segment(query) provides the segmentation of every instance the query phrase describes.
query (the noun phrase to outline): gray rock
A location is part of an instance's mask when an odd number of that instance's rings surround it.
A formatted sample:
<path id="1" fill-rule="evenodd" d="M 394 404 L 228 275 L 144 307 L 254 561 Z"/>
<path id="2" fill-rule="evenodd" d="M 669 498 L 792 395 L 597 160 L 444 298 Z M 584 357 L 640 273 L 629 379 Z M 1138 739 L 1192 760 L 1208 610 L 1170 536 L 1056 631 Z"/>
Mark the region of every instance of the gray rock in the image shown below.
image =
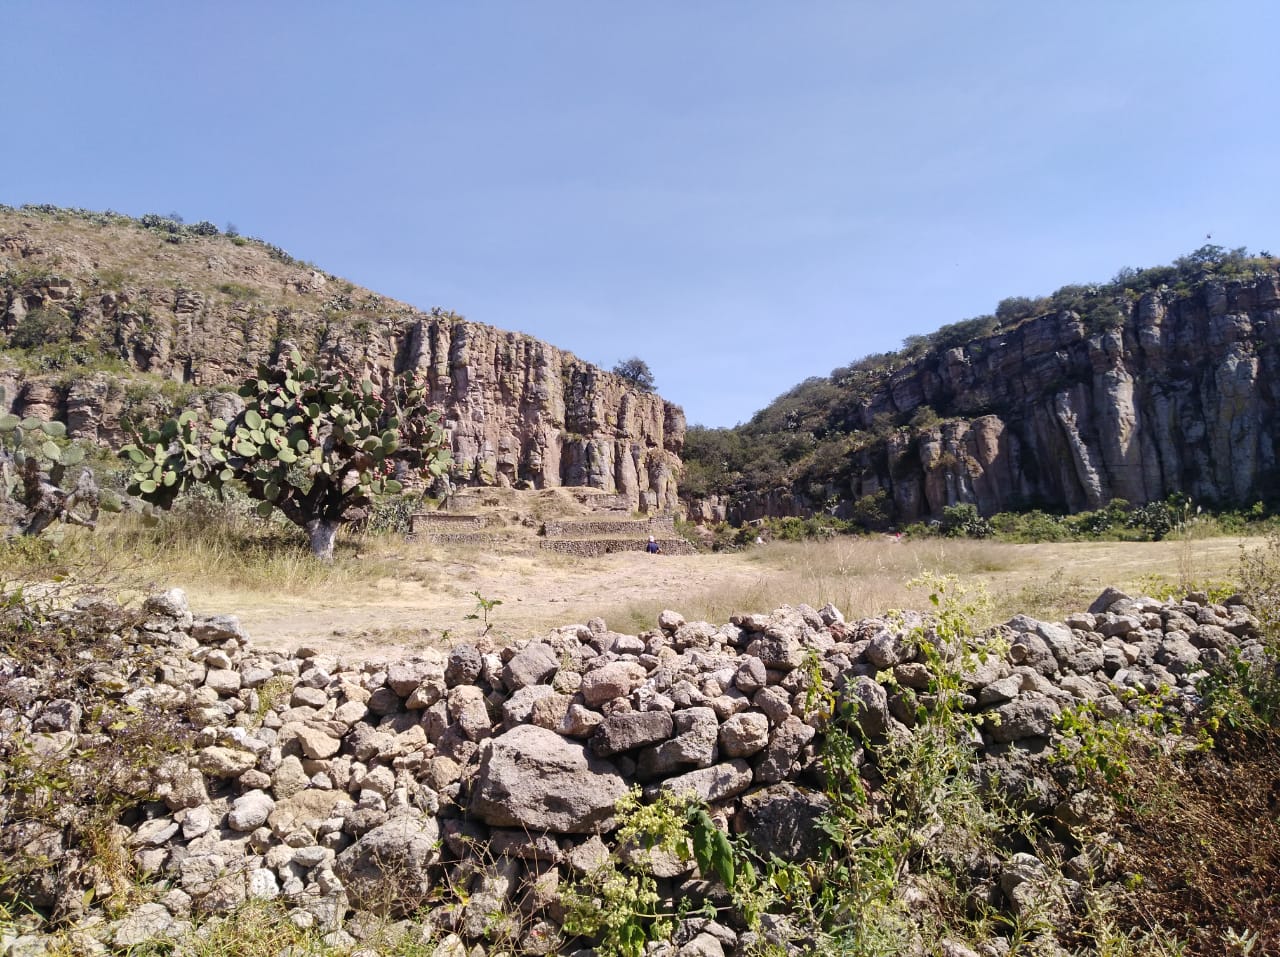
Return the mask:
<path id="1" fill-rule="evenodd" d="M 163 845 L 178 832 L 180 825 L 176 820 L 168 817 L 162 817 L 144 822 L 136 827 L 129 839 L 129 843 L 138 847 L 157 847 Z"/>
<path id="2" fill-rule="evenodd" d="M 483 666 L 483 660 L 480 652 L 474 645 L 464 644 L 455 647 L 451 650 L 445 670 L 445 683 L 450 687 L 472 683 L 480 676 Z"/>
<path id="3" fill-rule="evenodd" d="M 1010 648 L 1009 659 L 1016 665 L 1025 665 L 1046 676 L 1053 676 L 1059 672 L 1058 660 L 1044 638 L 1034 631 L 1026 631 L 1017 635 L 1016 639 Z M 1023 616 L 1018 616 L 1011 625 L 1021 619 L 1033 626 L 1040 624 L 1033 619 L 1027 619 Z"/>
<path id="4" fill-rule="evenodd" d="M 818 823 L 831 804 L 829 799 L 820 792 L 805 791 L 789 783 L 779 783 L 741 798 L 738 822 L 740 828 L 766 859 L 774 854 L 786 861 L 800 861 L 815 858 L 820 851 L 823 835 Z"/>
<path id="5" fill-rule="evenodd" d="M 38 732 L 51 732 L 78 731 L 83 715 L 83 707 L 75 701 L 60 698 L 51 700 L 45 705 L 32 725 L 32 730 Z"/>
<path id="6" fill-rule="evenodd" d="M 272 900 L 280 896 L 281 890 L 276 875 L 271 870 L 264 868 L 257 868 L 250 871 L 248 877 L 247 895 L 250 899 L 261 900 Z"/>
<path id="7" fill-rule="evenodd" d="M 151 595 L 145 600 L 143 609 L 146 614 L 172 619 L 182 627 L 190 628 L 194 620 L 190 610 L 186 594 L 182 588 L 172 588 L 163 592 Z"/>
<path id="8" fill-rule="evenodd" d="M 354 844 L 339 854 L 333 870 L 341 880 L 353 906 L 377 912 L 403 916 L 413 912 L 427 900 L 432 886 L 430 868 L 440 861 L 439 828 L 434 817 L 402 815 L 368 831 Z"/>
<path id="9" fill-rule="evenodd" d="M 1015 674 L 995 680 L 978 690 L 977 695 L 977 702 L 983 706 L 1000 703 L 1011 700 L 1017 696 L 1022 690 L 1022 676 Z"/>
<path id="10" fill-rule="evenodd" d="M 562 722 L 557 731 L 567 736 L 575 738 L 589 738 L 604 718 L 601 714 L 576 703 L 571 703 L 566 711 Z"/>
<path id="11" fill-rule="evenodd" d="M 657 623 L 659 628 L 663 631 L 669 633 L 673 633 L 680 627 L 685 624 L 685 620 L 683 616 L 677 612 L 670 610 L 664 610 L 659 614 Z"/>
<path id="12" fill-rule="evenodd" d="M 719 748 L 726 757 L 733 758 L 749 757 L 764 749 L 769 741 L 769 723 L 765 715 L 757 712 L 746 712 L 732 715 L 719 728 Z"/>
<path id="13" fill-rule="evenodd" d="M 864 675 L 855 677 L 846 690 L 849 701 L 858 705 L 856 719 L 864 734 L 873 736 L 885 734 L 889 724 L 888 695 L 882 686 L 869 677 Z"/>
<path id="14" fill-rule="evenodd" d="M 250 638 L 243 628 L 239 619 L 233 615 L 218 615 L 194 619 L 191 629 L 191 636 L 202 644 L 209 645 L 220 645 L 231 639 L 243 645 Z"/>
<path id="15" fill-rule="evenodd" d="M 235 800 L 228 814 L 227 823 L 231 829 L 241 832 L 253 831 L 266 822 L 275 806 L 275 801 L 262 790 L 251 790 Z"/>
<path id="16" fill-rule="evenodd" d="M 724 947 L 717 938 L 707 933 L 700 933 L 687 943 L 681 946 L 677 952 L 677 957 L 725 957 Z"/>
<path id="17" fill-rule="evenodd" d="M 788 776 L 802 749 L 812 740 L 816 733 L 815 729 L 792 716 L 776 728 L 771 736 L 763 757 L 755 770 L 755 782 L 760 783 L 773 783 L 781 781 Z"/>
<path id="18" fill-rule="evenodd" d="M 626 695 L 643 683 L 648 675 L 646 669 L 636 662 L 624 661 L 616 661 L 584 673 L 580 691 L 588 707 L 598 707 L 609 701 Z"/>
<path id="19" fill-rule="evenodd" d="M 900 663 L 903 659 L 903 651 L 901 642 L 898 636 L 887 629 L 883 629 L 872 636 L 864 653 L 867 660 L 878 668 L 883 669 L 892 667 Z"/>
<path id="20" fill-rule="evenodd" d="M 511 694 L 502 707 L 503 722 L 508 728 L 531 722 L 534 708 L 539 700 L 552 696 L 559 697 L 550 685 L 540 684 L 532 684 L 520 688 Z"/>
<path id="21" fill-rule="evenodd" d="M 205 685 L 223 696 L 235 695 L 241 688 L 241 677 L 238 671 L 228 669 L 223 670 L 211 670 L 206 674 Z"/>
<path id="22" fill-rule="evenodd" d="M 996 709 L 997 720 L 988 724 L 987 734 L 991 740 L 998 742 L 1008 742 L 1027 738 L 1048 737 L 1054 729 L 1056 720 L 1060 713 L 1060 707 L 1050 698 L 1034 694 L 1024 694 Z"/>
<path id="23" fill-rule="evenodd" d="M 752 705 L 766 716 L 771 725 L 778 725 L 791 716 L 791 697 L 787 692 L 776 686 L 764 687 L 755 694 L 752 700 Z"/>
<path id="24" fill-rule="evenodd" d="M 752 784 L 752 772 L 750 766 L 740 758 L 711 767 L 695 770 L 665 780 L 659 785 L 660 789 L 677 796 L 683 796 L 690 793 L 706 802 L 718 802 L 737 795 L 746 790 Z"/>
<path id="25" fill-rule="evenodd" d="M 675 726 L 671 715 L 663 711 L 651 711 L 614 714 L 605 717 L 596 729 L 591 739 L 591 750 L 600 757 L 609 757 L 625 751 L 666 740 L 672 735 Z"/>
<path id="26" fill-rule="evenodd" d="M 734 680 L 736 687 L 746 695 L 752 695 L 767 684 L 767 671 L 763 663 L 759 659 L 752 657 L 745 660 L 737 670 Z"/>
<path id="27" fill-rule="evenodd" d="M 306 757 L 312 759 L 325 759 L 330 758 L 337 754 L 341 747 L 342 743 L 340 739 L 326 732 L 307 725 L 297 725 L 285 730 L 292 730 L 294 736 Z"/>
<path id="28" fill-rule="evenodd" d="M 449 715 L 470 741 L 478 741 L 489 735 L 492 725 L 489 715 L 485 696 L 479 687 L 472 685 L 459 685 L 450 689 L 447 699 L 447 710 Z"/>
<path id="29" fill-rule="evenodd" d="M 1114 603 L 1123 600 L 1130 600 L 1130 596 L 1123 592 L 1112 587 L 1107 587 L 1087 609 L 1088 613 L 1096 616 L 1107 612 Z"/>
<path id="30" fill-rule="evenodd" d="M 300 708 L 304 707 L 318 709 L 323 708 L 329 699 L 328 693 L 323 689 L 302 685 L 297 685 L 292 690 L 290 696 L 290 708 Z"/>
<path id="31" fill-rule="evenodd" d="M 585 747 L 546 729 L 528 725 L 510 730 L 484 744 L 471 798 L 470 811 L 489 825 L 570 834 L 609 830 L 613 825 L 613 806 L 627 791 L 627 785 L 612 764 L 589 754 Z"/>
<path id="32" fill-rule="evenodd" d="M 387 666 L 387 685 L 400 697 L 407 698 L 431 677 L 439 678 L 441 674 L 441 667 L 433 662 L 415 658 L 394 661 Z"/>
<path id="33" fill-rule="evenodd" d="M 805 650 L 798 634 L 793 631 L 773 631 L 751 641 L 746 648 L 746 653 L 760 660 L 766 669 L 791 670 L 804 663 Z"/>
<path id="34" fill-rule="evenodd" d="M 207 776 L 217 778 L 235 778 L 256 765 L 258 759 L 253 753 L 239 749 L 216 746 L 212 746 L 203 749 L 197 753 L 195 761 L 196 767 Z"/>
<path id="35" fill-rule="evenodd" d="M 530 643 L 522 650 L 516 653 L 506 664 L 503 671 L 503 680 L 508 689 L 515 690 L 538 684 L 549 678 L 558 667 L 559 657 L 549 645 L 536 641 Z"/>
<path id="36" fill-rule="evenodd" d="M 1173 632 L 1166 635 L 1155 655 L 1156 662 L 1167 667 L 1170 672 L 1176 675 L 1182 675 L 1192 673 L 1201 667 L 1201 651 L 1186 636 L 1179 632 Z"/>
<path id="37" fill-rule="evenodd" d="M 171 938 L 181 929 L 163 904 L 157 903 L 144 903 L 139 905 L 117 923 L 112 935 L 112 942 L 116 947 L 126 949 L 135 948 L 148 942 Z"/>
<path id="38" fill-rule="evenodd" d="M 578 875 L 588 875 L 607 864 L 611 857 L 609 849 L 604 843 L 599 836 L 593 835 L 581 843 L 574 846 L 565 853 L 565 861 L 571 870 Z"/>
<path id="39" fill-rule="evenodd" d="M 669 773 L 681 767 L 708 767 L 716 761 L 719 722 L 712 708 L 700 707 L 677 711 L 672 714 L 676 735 L 672 739 L 645 750 L 638 761 L 637 774 L 643 780 Z"/>

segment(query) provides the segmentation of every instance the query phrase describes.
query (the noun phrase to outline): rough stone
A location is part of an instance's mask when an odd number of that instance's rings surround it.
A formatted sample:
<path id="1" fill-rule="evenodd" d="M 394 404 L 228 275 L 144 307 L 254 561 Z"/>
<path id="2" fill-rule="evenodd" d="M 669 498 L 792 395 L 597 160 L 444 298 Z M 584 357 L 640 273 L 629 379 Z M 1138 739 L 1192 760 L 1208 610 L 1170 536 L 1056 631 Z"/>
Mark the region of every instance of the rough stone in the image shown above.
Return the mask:
<path id="1" fill-rule="evenodd" d="M 590 742 L 592 751 L 603 758 L 670 738 L 675 727 L 671 715 L 661 711 L 613 714 L 605 717 L 594 732 Z"/>
<path id="2" fill-rule="evenodd" d="M 440 860 L 439 827 L 433 817 L 418 818 L 405 815 L 367 831 L 357 842 L 337 856 L 334 868 L 354 906 L 365 909 L 389 912 L 399 916 L 411 913 L 428 899 L 432 887 L 431 868 Z"/>
<path id="3" fill-rule="evenodd" d="M 469 811 L 491 826 L 547 830 L 568 834 L 607 830 L 612 826 L 614 803 L 627 792 L 627 785 L 614 766 L 589 754 L 586 748 L 546 729 L 526 725 L 508 731 L 484 744 Z"/>

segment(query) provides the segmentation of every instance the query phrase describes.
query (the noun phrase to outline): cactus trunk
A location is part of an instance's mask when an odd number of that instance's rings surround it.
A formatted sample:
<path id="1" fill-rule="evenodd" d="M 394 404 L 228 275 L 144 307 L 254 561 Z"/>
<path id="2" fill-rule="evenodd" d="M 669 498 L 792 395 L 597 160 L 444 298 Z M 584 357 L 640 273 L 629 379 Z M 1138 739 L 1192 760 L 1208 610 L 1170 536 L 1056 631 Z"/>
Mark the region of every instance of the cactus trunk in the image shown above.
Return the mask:
<path id="1" fill-rule="evenodd" d="M 306 522 L 305 528 L 309 537 L 311 551 L 314 557 L 324 561 L 332 561 L 336 536 L 340 521 L 331 519 L 313 519 Z"/>

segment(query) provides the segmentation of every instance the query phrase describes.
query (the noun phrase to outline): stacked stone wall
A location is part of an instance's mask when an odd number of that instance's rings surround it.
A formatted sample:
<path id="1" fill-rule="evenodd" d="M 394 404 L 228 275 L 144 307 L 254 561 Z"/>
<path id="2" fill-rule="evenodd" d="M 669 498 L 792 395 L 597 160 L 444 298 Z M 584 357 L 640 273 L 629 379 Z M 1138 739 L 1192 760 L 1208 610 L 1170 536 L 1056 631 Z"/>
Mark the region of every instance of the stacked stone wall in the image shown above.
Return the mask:
<path id="1" fill-rule="evenodd" d="M 598 539 L 548 540 L 539 544 L 542 549 L 585 558 L 593 558 L 620 552 L 644 552 L 648 544 L 647 539 L 634 539 L 596 538 Z M 664 538 L 656 539 L 661 554 L 680 555 L 695 555 L 698 551 L 684 538 Z"/>
<path id="2" fill-rule="evenodd" d="M 657 516 L 647 519 L 627 519 L 547 520 L 544 525 L 547 538 L 604 537 L 622 537 L 628 532 L 640 537 L 655 536 L 675 536 L 674 518 L 667 516 Z"/>
<path id="3" fill-rule="evenodd" d="M 364 908 L 416 914 L 440 933 L 480 946 L 498 930 L 533 954 L 584 945 L 565 940 L 556 889 L 597 862 L 616 823 L 615 802 L 630 791 L 698 795 L 721 826 L 745 835 L 761 852 L 795 860 L 814 853 L 817 827 L 779 827 L 780 822 L 816 821 L 826 806 L 820 751 L 827 716 L 810 695 L 818 678 L 856 709 L 856 719 L 868 742 L 912 735 L 917 697 L 928 693 L 930 672 L 920 644 L 938 639 L 920 616 L 846 621 L 836 608 L 785 607 L 712 625 L 663 611 L 656 628 L 638 635 L 613 632 L 598 618 L 503 648 L 484 640 L 412 657 L 345 661 L 304 648 L 292 654 L 255 649 L 232 618 L 193 619 L 181 591 L 152 598 L 144 621 L 118 632 L 125 651 L 100 665 L 94 686 L 134 709 L 158 708 L 184 717 L 187 748 L 147 769 L 156 800 L 143 806 L 126 843 L 138 867 L 170 888 L 147 905 L 150 935 L 176 934 L 194 914 L 225 911 L 251 899 L 282 899 L 302 922 L 339 929 Z M 1054 624 L 1018 615 L 997 631 L 1008 654 L 993 654 L 966 670 L 962 706 L 979 718 L 976 747 L 985 775 L 1038 813 L 1075 813 L 1073 785 L 1045 769 L 1062 711 L 1086 704 L 1113 716 L 1135 707 L 1133 692 L 1166 691 L 1165 708 L 1188 714 L 1198 706 L 1197 683 L 1237 652 L 1247 661 L 1262 654 L 1257 622 L 1243 605 L 1156 601 L 1108 592 L 1088 611 Z M 0 727 L 39 754 L 65 753 L 93 740 L 90 719 L 79 706 L 41 691 L 53 680 L 14 658 L 0 658 Z M 745 928 L 703 920 L 696 934 L 706 955 L 744 954 L 761 941 Z M 671 860 L 662 873 L 662 892 L 697 903 L 709 892 L 692 862 Z M 136 924 L 99 918 L 84 932 L 108 942 L 137 939 Z M 38 905 L 84 909 L 85 887 L 51 887 Z M 40 838 L 52 870 L 70 852 L 56 829 Z M 471 888 L 468 898 L 432 905 L 433 891 L 448 884 Z M 0 838 L 12 843 L 26 824 L 0 815 Z M 137 648 L 149 654 L 146 672 L 135 669 Z"/>

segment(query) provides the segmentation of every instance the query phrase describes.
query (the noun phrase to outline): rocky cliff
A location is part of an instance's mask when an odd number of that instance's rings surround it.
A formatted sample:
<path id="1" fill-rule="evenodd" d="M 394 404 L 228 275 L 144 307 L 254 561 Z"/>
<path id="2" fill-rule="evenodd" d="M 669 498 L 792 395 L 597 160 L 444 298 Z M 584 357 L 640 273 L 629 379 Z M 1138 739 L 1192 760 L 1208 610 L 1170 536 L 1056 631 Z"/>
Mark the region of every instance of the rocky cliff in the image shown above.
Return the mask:
<path id="1" fill-rule="evenodd" d="M 1102 321 L 1069 309 L 1024 318 L 990 334 L 861 374 L 855 387 L 838 379 L 813 381 L 839 394 L 822 425 L 817 452 L 777 484 L 744 488 L 691 504 L 695 516 L 712 519 L 809 514 L 824 506 L 846 516 L 878 498 L 891 517 L 904 522 L 939 516 L 945 506 L 973 502 L 984 514 L 1035 507 L 1072 512 L 1097 508 L 1118 497 L 1138 505 L 1181 492 L 1206 505 L 1239 506 L 1275 497 L 1280 430 L 1280 284 L 1273 261 L 1231 281 L 1212 276 L 1182 288 L 1161 287 L 1115 298 Z M 826 450 L 827 469 L 812 464 Z"/>
<path id="2" fill-rule="evenodd" d="M 217 406 L 217 393 L 260 361 L 271 360 L 285 341 L 297 343 L 305 353 L 363 362 L 385 378 L 400 372 L 419 372 L 444 415 L 453 443 L 455 483 L 476 485 L 587 486 L 626 495 L 635 509 L 666 512 L 674 508 L 685 420 L 680 408 L 566 352 L 524 334 L 504 331 L 437 309 L 425 313 L 356 287 L 263 243 L 157 218 L 151 227 L 122 216 L 27 208 L 0 211 L 0 344 L 11 358 L 0 366 L 0 405 L 6 411 L 65 420 L 75 436 L 118 444 L 131 424 L 176 401 Z"/>

